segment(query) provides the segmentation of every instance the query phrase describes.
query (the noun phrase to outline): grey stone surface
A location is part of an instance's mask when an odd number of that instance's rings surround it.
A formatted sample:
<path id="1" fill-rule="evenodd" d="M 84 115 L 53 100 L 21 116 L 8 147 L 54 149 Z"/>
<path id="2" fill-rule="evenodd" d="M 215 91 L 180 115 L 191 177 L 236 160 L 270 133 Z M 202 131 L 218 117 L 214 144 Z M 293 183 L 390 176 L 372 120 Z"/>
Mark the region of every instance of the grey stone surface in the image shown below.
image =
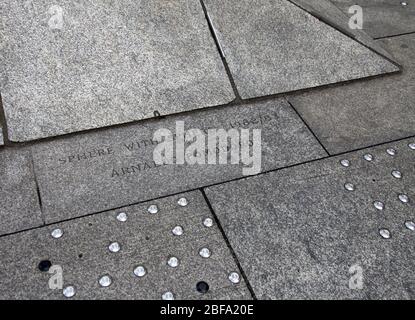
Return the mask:
<path id="1" fill-rule="evenodd" d="M 364 30 L 358 29 L 352 29 L 349 27 L 350 15 L 348 12 L 349 5 L 344 13 L 338 7 L 328 0 L 291 0 L 291 1 L 323 21 L 337 28 L 346 34 L 368 47 L 396 63 L 397 62 L 394 58 L 380 43 L 373 40 L 371 36 L 367 34 Z"/>
<path id="2" fill-rule="evenodd" d="M 363 8 L 364 18 L 363 30 L 375 38 L 393 36 L 411 32 L 415 32 L 415 5 L 412 1 L 378 0 L 330 0 L 347 14 L 350 6 L 357 4 Z M 402 6 L 401 2 L 406 2 L 408 6 Z"/>
<path id="3" fill-rule="evenodd" d="M 6 234 L 42 225 L 43 223 L 37 195 L 32 163 L 29 150 L 21 150 L 2 148 L 0 151 L 0 235 Z"/>
<path id="4" fill-rule="evenodd" d="M 3 129 L 0 125 L 0 146 L 4 145 L 3 130 Z"/>
<path id="5" fill-rule="evenodd" d="M 257 297 L 263 299 L 415 299 L 415 249 L 414 244 L 415 232 L 405 227 L 405 221 L 415 221 L 415 169 L 413 165 L 415 158 L 415 151 L 408 147 L 412 139 L 314 162 L 208 188 L 206 192 L 216 214 Z M 349 288 L 350 281 L 356 285 L 360 273 L 363 277 L 361 290 Z M 384 228 L 390 230 L 391 238 L 385 239 L 380 236 L 379 230 Z M 383 201 L 384 209 L 379 211 L 373 206 L 373 201 Z M 395 179 L 390 172 L 397 169 L 402 172 L 402 179 Z M 399 193 L 409 196 L 409 203 L 403 203 L 398 198 Z M 355 191 L 347 191 L 343 186 L 347 183 L 353 183 Z M 375 158 L 372 162 L 365 161 L 363 157 L 368 152 Z M 385 150 L 392 147 L 398 152 L 395 156 L 389 155 Z M 350 167 L 343 167 L 339 162 L 344 159 L 350 160 Z"/>
<path id="6" fill-rule="evenodd" d="M 403 73 L 378 79 L 331 88 L 313 91 L 307 93 L 289 96 L 288 99 L 302 116 L 329 152 L 333 154 L 410 136 L 415 135 L 415 35 L 407 35 L 383 40 L 382 41 L 386 46 L 401 62 L 403 66 Z"/>
<path id="7" fill-rule="evenodd" d="M 243 98 L 249 98 L 292 91 L 307 88 L 397 71 L 399 68 L 373 51 L 355 41 L 346 35 L 319 20 L 289 1 L 241 0 L 230 0 L 225 2 L 218 0 L 204 0 L 218 39 L 224 53 L 239 92 Z"/>
<path id="8" fill-rule="evenodd" d="M 5 299 L 66 299 L 60 289 L 53 290 L 49 288 L 48 283 L 53 274 L 38 271 L 38 263 L 43 260 L 49 260 L 54 266 L 58 265 L 62 267 L 63 274 L 63 287 L 74 286 L 77 294 L 71 299 L 161 299 L 163 292 L 171 291 L 177 299 L 252 299 L 242 277 L 240 284 L 233 284 L 227 279 L 231 272 L 240 272 L 216 224 L 209 228 L 203 225 L 204 218 L 212 217 L 201 193 L 197 191 L 99 214 L 0 238 L 0 276 L 2 283 L 0 287 L 0 298 Z M 196 291 L 196 284 L 200 281 L 205 281 L 210 287 L 208 293 L 202 294 Z M 112 284 L 108 287 L 100 287 L 98 280 L 107 273 L 112 279 Z M 139 278 L 134 275 L 134 270 L 139 264 L 146 268 L 146 276 Z M 172 256 L 178 257 L 180 263 L 175 269 L 167 265 L 167 261 Z M 206 246 L 211 252 L 210 258 L 202 258 L 198 251 Z M 114 242 L 118 242 L 122 249 L 118 252 L 110 252 L 108 246 Z M 63 237 L 56 239 L 51 236 L 51 232 L 58 228 L 63 231 Z M 185 232 L 180 236 L 173 235 L 172 229 L 176 226 L 181 226 Z M 159 212 L 154 214 L 147 213 L 148 205 L 158 205 Z M 186 197 L 189 203 L 186 207 L 179 206 L 177 202 L 180 197 Z M 117 221 L 117 215 L 121 212 L 125 212 L 128 218 L 125 222 Z"/>
<path id="9" fill-rule="evenodd" d="M 239 129 L 246 128 L 262 130 L 262 172 L 326 156 L 325 152 L 293 110 L 285 100 L 279 99 L 266 102 L 200 111 L 187 115 L 175 116 L 157 120 L 153 119 L 144 123 L 63 138 L 34 145 L 32 149 L 46 222 L 55 222 L 73 217 L 115 208 L 133 203 L 226 181 L 243 176 L 243 163 L 216 165 L 184 165 L 176 164 L 156 166 L 153 160 L 153 151 L 157 144 L 153 138 L 154 133 L 161 128 L 169 129 L 174 135 L 177 121 L 183 121 L 186 130 L 196 128 L 205 131 L 211 129 Z"/>
<path id="10" fill-rule="evenodd" d="M 199 0 L 187 0 L 167 1 L 162 0 L 142 1 L 129 0 L 113 1 L 77 1 L 63 0 L 55 3 L 47 0 L 36 0 L 28 2 L 7 0 L 0 3 L 1 25 L 0 36 L 3 40 L 0 49 L 0 87 L 11 141 L 25 141 L 153 117 L 154 110 L 163 115 L 227 103 L 235 98 L 217 49 L 210 32 Z"/>

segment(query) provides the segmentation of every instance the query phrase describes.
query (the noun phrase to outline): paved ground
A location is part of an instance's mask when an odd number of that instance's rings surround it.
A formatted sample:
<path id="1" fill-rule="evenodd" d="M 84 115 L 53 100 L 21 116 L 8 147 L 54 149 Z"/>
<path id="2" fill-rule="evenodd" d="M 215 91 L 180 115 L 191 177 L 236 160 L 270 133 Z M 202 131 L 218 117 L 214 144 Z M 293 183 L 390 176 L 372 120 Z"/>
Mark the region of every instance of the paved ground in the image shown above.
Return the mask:
<path id="1" fill-rule="evenodd" d="M 34 0 L 24 2 L 1 0 L 0 89 L 2 103 L 0 117 L 0 299 L 415 299 L 415 206 L 415 2 L 394 0 L 349 1 L 299 0 L 244 0 L 60 1 Z M 243 176 L 243 165 L 155 164 L 152 152 L 159 142 L 153 136 L 158 129 L 174 130 L 181 120 L 187 129 L 262 129 L 261 171 L 250 177 Z M 363 31 L 348 28 L 350 5 L 363 6 Z"/>

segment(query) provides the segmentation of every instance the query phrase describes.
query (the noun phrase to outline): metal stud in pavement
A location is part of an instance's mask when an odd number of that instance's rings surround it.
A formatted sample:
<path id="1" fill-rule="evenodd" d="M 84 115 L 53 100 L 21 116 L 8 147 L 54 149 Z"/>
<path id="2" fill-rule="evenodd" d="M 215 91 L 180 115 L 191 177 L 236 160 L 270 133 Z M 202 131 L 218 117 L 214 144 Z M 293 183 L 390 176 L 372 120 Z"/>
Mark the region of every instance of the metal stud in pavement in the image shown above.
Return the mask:
<path id="1" fill-rule="evenodd" d="M 117 216 L 117 220 L 121 222 L 126 222 L 128 218 L 127 214 L 124 212 L 120 212 Z"/>
<path id="2" fill-rule="evenodd" d="M 238 284 L 240 281 L 240 275 L 236 272 L 231 272 L 228 277 L 229 281 L 234 284 Z"/>
<path id="3" fill-rule="evenodd" d="M 183 197 L 179 199 L 178 202 L 179 206 L 180 206 L 184 207 L 188 205 L 188 200 L 184 197 Z"/>
<path id="4" fill-rule="evenodd" d="M 164 293 L 163 292 L 162 299 L 163 300 L 174 300 L 175 298 L 173 293 L 169 291 L 168 291 Z"/>
<path id="5" fill-rule="evenodd" d="M 159 210 L 157 205 L 150 205 L 147 210 L 150 214 L 156 214 Z"/>
<path id="6" fill-rule="evenodd" d="M 58 239 L 62 237 L 63 235 L 63 233 L 62 229 L 55 229 L 51 232 L 51 236 L 56 239 Z"/>
<path id="7" fill-rule="evenodd" d="M 389 239 L 391 238 L 391 234 L 389 230 L 387 229 L 380 229 L 379 232 L 380 236 L 385 239 Z"/>
<path id="8" fill-rule="evenodd" d="M 109 275 L 105 275 L 101 277 L 98 282 L 101 287 L 108 287 L 112 284 L 112 280 L 110 276 Z"/>
<path id="9" fill-rule="evenodd" d="M 384 203 L 380 201 L 375 201 L 373 204 L 375 208 L 379 210 L 383 210 L 384 208 Z"/>
<path id="10" fill-rule="evenodd" d="M 67 298 L 71 298 L 76 294 L 76 290 L 74 286 L 68 286 L 64 288 L 62 292 L 65 297 Z"/>
<path id="11" fill-rule="evenodd" d="M 209 218 L 205 218 L 203 222 L 203 225 L 208 228 L 212 227 L 213 225 L 213 219 Z"/>

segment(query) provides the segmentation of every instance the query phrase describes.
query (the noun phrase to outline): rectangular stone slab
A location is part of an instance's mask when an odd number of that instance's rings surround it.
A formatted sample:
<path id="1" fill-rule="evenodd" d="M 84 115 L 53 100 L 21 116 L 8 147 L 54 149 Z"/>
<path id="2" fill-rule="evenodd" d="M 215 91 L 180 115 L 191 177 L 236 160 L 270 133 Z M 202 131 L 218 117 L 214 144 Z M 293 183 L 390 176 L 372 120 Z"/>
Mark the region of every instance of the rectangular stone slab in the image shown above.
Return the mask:
<path id="1" fill-rule="evenodd" d="M 357 4 L 363 8 L 364 19 L 363 30 L 375 38 L 384 37 L 388 37 L 413 32 L 415 32 L 415 7 L 412 1 L 379 0 L 378 0 L 330 0 L 346 13 L 348 13 L 350 6 Z M 401 2 L 406 2 L 408 6 L 403 6 Z"/>
<path id="2" fill-rule="evenodd" d="M 415 299 L 415 249 L 414 245 L 415 233 L 414 213 L 415 193 L 415 139 L 412 139 L 346 154 L 258 176 L 207 188 L 206 193 L 230 243 L 258 299 Z M 385 239 L 380 234 L 381 228 L 390 231 L 391 238 Z M 399 200 L 398 194 L 406 194 L 410 201 L 406 203 Z M 400 170 L 402 177 L 398 179 L 391 175 L 392 170 Z M 383 210 L 375 209 L 374 201 L 383 202 Z M 385 151 L 392 147 L 397 153 L 393 157 Z M 371 154 L 373 158 L 371 162 L 364 160 L 364 154 Z M 348 191 L 344 186 L 351 182 L 355 191 Z M 340 160 L 349 160 L 348 167 L 341 165 Z M 410 220 L 412 231 L 404 225 Z M 357 281 L 362 274 L 362 282 Z"/>
<path id="3" fill-rule="evenodd" d="M 311 15 L 306 11 L 291 2 L 283 0 L 230 0 L 226 1 L 218 0 L 204 0 L 212 24 L 219 43 L 223 51 L 238 90 L 243 98 L 251 98 L 315 87 L 350 80 L 392 72 L 396 72 L 400 69 L 393 63 L 339 31 Z"/>
<path id="4" fill-rule="evenodd" d="M 186 129 L 197 128 L 205 131 L 209 129 L 254 128 L 262 130 L 262 172 L 326 156 L 326 153 L 286 101 L 281 99 L 271 101 L 195 112 L 189 114 L 148 121 L 144 123 L 77 135 L 37 144 L 32 149 L 46 222 L 50 223 L 147 200 L 238 178 L 243 176 L 242 165 L 181 165 L 177 164 L 160 166 L 154 165 L 153 152 L 156 145 L 152 137 L 158 129 L 165 128 L 175 133 L 176 121 L 183 121 Z"/>
<path id="5" fill-rule="evenodd" d="M 415 135 L 415 35 L 405 35 L 380 41 L 403 65 L 402 73 L 378 79 L 331 88 L 312 91 L 307 93 L 288 96 L 288 99 L 300 114 L 330 153 L 334 154 Z"/>
<path id="6" fill-rule="evenodd" d="M 8 148 L 2 148 L 0 151 L 0 235 L 7 234 L 26 229 L 42 225 L 43 221 L 38 199 L 35 180 L 30 152 L 27 150 Z"/>
<path id="7" fill-rule="evenodd" d="M 252 299 L 241 275 L 239 283 L 233 284 L 228 278 L 230 273 L 235 272 L 241 274 L 215 222 L 211 227 L 205 227 L 203 223 L 206 218 L 214 219 L 201 193 L 197 191 L 124 208 L 8 236 L 0 239 L 0 280 L 0 299 L 67 299 L 63 294 L 63 288 L 73 286 L 77 292 L 71 299 L 160 299 L 167 290 L 173 293 L 175 299 Z M 63 284 L 61 289 L 51 289 L 48 282 L 54 273 L 42 272 L 38 269 L 39 262 L 47 259 L 51 264 L 62 268 Z M 196 290 L 196 284 L 202 280 L 209 285 L 209 291 L 203 295 Z M 100 287 L 98 280 L 105 275 L 109 275 L 113 281 L 109 287 Z M 135 276 L 134 271 L 137 266 L 143 266 L 147 272 L 143 278 Z M 205 259 L 199 255 L 200 248 L 210 249 L 211 256 Z M 176 257 L 180 264 L 174 268 L 167 264 L 170 257 Z M 115 242 L 119 243 L 120 251 L 112 253 L 109 249 L 109 245 Z M 157 205 L 159 211 L 151 215 L 147 210 L 150 205 Z M 173 235 L 172 230 L 177 226 L 181 226 L 183 231 L 182 235 Z M 55 238 L 50 234 L 58 228 L 64 234 L 59 238 Z M 188 205 L 183 207 L 178 204 L 178 199 L 183 197 L 187 199 Z M 127 220 L 123 222 L 116 219 L 122 211 L 126 214 Z"/>
<path id="8" fill-rule="evenodd" d="M 26 141 L 153 117 L 155 111 L 163 115 L 228 103 L 234 99 L 233 91 L 211 34 L 199 0 L 184 0 L 168 1 L 162 0 L 140 1 L 133 0 L 109 1 L 96 0 L 75 2 L 68 0 L 52 3 L 47 0 L 34 0 L 29 3 L 7 0 L 0 3 L 2 50 L 0 57 L 0 87 L 11 141 Z"/>

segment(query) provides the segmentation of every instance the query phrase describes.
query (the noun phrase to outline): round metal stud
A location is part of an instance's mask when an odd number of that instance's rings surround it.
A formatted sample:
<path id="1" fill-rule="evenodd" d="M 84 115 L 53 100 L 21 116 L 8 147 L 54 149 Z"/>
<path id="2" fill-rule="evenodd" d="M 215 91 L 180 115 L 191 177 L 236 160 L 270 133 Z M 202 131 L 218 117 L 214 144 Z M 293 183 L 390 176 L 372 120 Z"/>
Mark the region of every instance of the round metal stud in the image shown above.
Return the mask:
<path id="1" fill-rule="evenodd" d="M 354 191 L 355 189 L 354 185 L 350 183 L 346 183 L 344 186 L 346 190 L 350 191 Z"/>
<path id="2" fill-rule="evenodd" d="M 143 277 L 145 276 L 147 272 L 144 266 L 137 266 L 134 270 L 134 272 L 135 276 L 139 277 Z"/>
<path id="3" fill-rule="evenodd" d="M 121 247 L 119 243 L 118 242 L 114 242 L 110 244 L 108 248 L 111 252 L 116 253 L 120 251 L 121 249 Z"/>
<path id="4" fill-rule="evenodd" d="M 150 214 L 156 214 L 158 211 L 158 206 L 156 205 L 150 205 L 147 210 Z"/>
<path id="5" fill-rule="evenodd" d="M 408 3 L 404 1 L 402 2 L 401 3 L 402 6 L 407 6 L 408 4 Z"/>
<path id="6" fill-rule="evenodd" d="M 408 203 L 409 201 L 409 197 L 405 194 L 399 194 L 398 196 L 399 200 L 403 203 Z"/>
<path id="7" fill-rule="evenodd" d="M 406 228 L 412 231 L 415 231 L 415 223 L 412 221 L 406 221 L 405 224 Z"/>
<path id="8" fill-rule="evenodd" d="M 128 218 L 127 214 L 124 212 L 120 212 L 117 216 L 117 220 L 121 222 L 126 222 Z"/>
<path id="9" fill-rule="evenodd" d="M 346 159 L 344 159 L 340 161 L 341 165 L 344 167 L 349 167 L 350 165 L 350 161 Z"/>
<path id="10" fill-rule="evenodd" d="M 365 160 L 370 162 L 373 161 L 373 155 L 369 154 L 365 154 L 364 157 Z"/>
<path id="11" fill-rule="evenodd" d="M 200 293 L 204 294 L 208 292 L 209 291 L 209 287 L 208 283 L 204 282 L 205 281 L 201 281 L 196 284 L 196 290 Z"/>
<path id="12" fill-rule="evenodd" d="M 409 143 L 408 146 L 410 149 L 415 150 L 415 142 L 413 143 Z"/>
<path id="13" fill-rule="evenodd" d="M 170 257 L 168 261 L 168 265 L 173 268 L 176 268 L 179 264 L 179 259 L 175 257 Z"/>
<path id="14" fill-rule="evenodd" d="M 64 288 L 62 292 L 65 297 L 68 298 L 72 298 L 76 293 L 76 289 L 72 286 L 68 286 Z"/>
<path id="15" fill-rule="evenodd" d="M 211 253 L 209 249 L 207 248 L 202 248 L 201 250 L 200 248 L 199 255 L 204 258 L 209 258 L 211 255 Z"/>
<path id="16" fill-rule="evenodd" d="M 392 173 L 391 173 L 394 178 L 400 179 L 402 178 L 402 174 L 401 172 L 397 170 L 393 170 Z"/>
<path id="17" fill-rule="evenodd" d="M 381 229 L 379 230 L 379 234 L 380 234 L 382 238 L 386 239 L 390 239 L 391 238 L 391 234 L 389 230 L 387 229 Z"/>
<path id="18" fill-rule="evenodd" d="M 209 218 L 205 218 L 203 222 L 203 225 L 208 228 L 212 227 L 213 225 L 213 219 Z"/>
<path id="19" fill-rule="evenodd" d="M 63 235 L 63 231 L 60 229 L 56 229 L 51 232 L 51 236 L 56 239 L 61 238 Z"/>
<path id="20" fill-rule="evenodd" d="M 229 281 L 234 284 L 238 284 L 240 281 L 240 275 L 236 272 L 231 272 L 228 277 Z"/>
<path id="21" fill-rule="evenodd" d="M 184 232 L 182 227 L 181 226 L 177 226 L 172 229 L 172 233 L 177 236 L 179 236 L 183 235 Z"/>
<path id="22" fill-rule="evenodd" d="M 99 279 L 99 283 L 101 287 L 109 287 L 111 285 L 112 281 L 111 277 L 109 275 L 105 275 L 103 276 Z"/>
<path id="23" fill-rule="evenodd" d="M 163 293 L 162 298 L 162 300 L 174 300 L 175 298 L 174 299 L 174 294 L 172 292 L 168 291 L 168 292 Z"/>
<path id="24" fill-rule="evenodd" d="M 373 204 L 376 209 L 379 210 L 383 210 L 384 208 L 384 203 L 380 201 L 375 201 Z"/>
<path id="25" fill-rule="evenodd" d="M 188 205 L 188 200 L 184 197 L 183 197 L 179 199 L 177 203 L 179 204 L 177 205 L 184 207 Z"/>
<path id="26" fill-rule="evenodd" d="M 395 156 L 397 152 L 396 151 L 396 150 L 392 148 L 388 148 L 386 151 L 390 156 Z"/>

